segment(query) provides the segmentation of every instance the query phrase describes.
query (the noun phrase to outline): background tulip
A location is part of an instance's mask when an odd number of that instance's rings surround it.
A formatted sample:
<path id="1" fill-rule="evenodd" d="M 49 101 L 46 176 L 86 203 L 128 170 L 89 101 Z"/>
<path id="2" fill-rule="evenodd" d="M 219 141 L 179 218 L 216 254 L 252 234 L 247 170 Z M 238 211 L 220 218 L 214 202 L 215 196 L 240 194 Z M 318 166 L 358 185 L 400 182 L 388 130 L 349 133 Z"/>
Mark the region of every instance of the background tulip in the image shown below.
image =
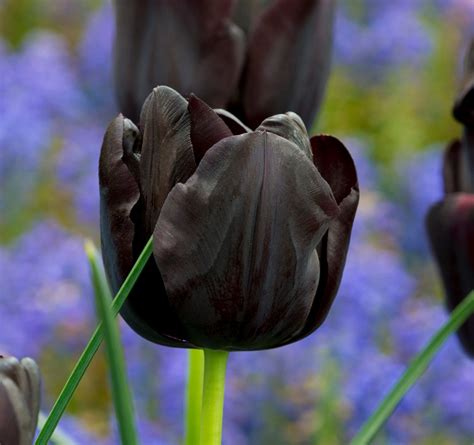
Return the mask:
<path id="1" fill-rule="evenodd" d="M 464 125 L 463 138 L 454 141 L 446 148 L 443 166 L 443 175 L 446 197 L 431 208 L 427 216 L 427 229 L 434 255 L 439 265 L 447 297 L 447 306 L 452 311 L 474 287 L 474 118 L 474 39 L 466 55 L 462 82 L 461 91 L 455 102 L 453 113 L 454 117 Z M 459 337 L 467 353 L 474 357 L 474 316 L 471 316 L 459 329 Z"/>
<path id="2" fill-rule="evenodd" d="M 474 194 L 455 193 L 446 197 L 443 201 L 432 207 L 428 215 L 427 222 L 428 232 L 430 236 L 434 254 L 438 262 L 446 291 L 448 308 L 452 310 L 461 302 L 466 295 L 474 289 Z M 474 358 L 474 316 L 470 316 L 459 330 L 459 337 L 466 352 Z"/>
<path id="3" fill-rule="evenodd" d="M 268 2 L 243 0 L 176 0 L 172 2 L 164 0 L 148 0 L 133 2 L 125 0 L 116 0 L 115 77 L 116 93 L 121 111 L 133 120 L 138 120 L 141 105 L 151 89 L 157 84 L 168 85 L 186 96 L 194 92 L 212 107 L 230 109 L 249 126 L 256 128 L 265 117 L 291 110 L 298 113 L 308 128 L 312 125 L 322 99 L 329 73 L 335 0 L 273 0 Z"/>
<path id="4" fill-rule="evenodd" d="M 40 377 L 38 368 L 35 362 L 29 358 L 25 358 L 20 361 L 13 357 L 0 356 L 0 443 L 7 445 L 31 445 L 33 440 L 37 422 L 39 409 L 40 385 Z"/>
<path id="5" fill-rule="evenodd" d="M 273 116 L 265 120 L 256 131 L 235 135 L 217 113 L 194 95 L 187 101 L 169 87 L 157 87 L 142 107 L 140 131 L 122 115 L 114 120 L 107 131 L 102 149 L 100 165 L 102 247 L 106 269 L 113 289 L 117 290 L 149 236 L 154 233 L 154 257 L 126 302 L 123 313 L 125 319 L 138 333 L 155 342 L 172 346 L 194 346 L 227 350 L 271 348 L 294 341 L 311 333 L 324 320 L 339 285 L 358 199 L 357 177 L 351 157 L 340 142 L 328 135 L 309 139 L 304 123 L 295 113 Z"/>

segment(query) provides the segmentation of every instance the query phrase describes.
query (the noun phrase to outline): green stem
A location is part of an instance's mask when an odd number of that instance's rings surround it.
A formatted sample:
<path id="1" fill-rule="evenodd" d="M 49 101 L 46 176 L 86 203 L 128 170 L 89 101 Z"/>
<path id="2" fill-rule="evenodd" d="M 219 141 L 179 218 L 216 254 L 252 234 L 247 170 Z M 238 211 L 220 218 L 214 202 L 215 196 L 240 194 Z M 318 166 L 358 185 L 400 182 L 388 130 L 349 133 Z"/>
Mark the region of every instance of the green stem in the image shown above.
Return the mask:
<path id="1" fill-rule="evenodd" d="M 192 349 L 188 351 L 188 371 L 186 387 L 185 412 L 185 432 L 184 445 L 195 445 L 199 443 L 201 423 L 202 400 L 203 390 L 204 362 L 204 355 L 202 350 Z"/>
<path id="2" fill-rule="evenodd" d="M 224 396 L 226 369 L 228 352 L 211 350 L 204 350 L 204 377 L 203 396 L 202 417 L 200 445 L 221 445 Z"/>
<path id="3" fill-rule="evenodd" d="M 350 445 L 366 445 L 370 443 L 376 434 L 388 419 L 398 404 L 411 387 L 424 372 L 440 348 L 448 337 L 459 328 L 470 315 L 474 313 L 474 290 L 453 310 L 450 318 L 431 339 L 425 348 L 417 355 L 408 368 L 387 396 L 353 439 Z"/>

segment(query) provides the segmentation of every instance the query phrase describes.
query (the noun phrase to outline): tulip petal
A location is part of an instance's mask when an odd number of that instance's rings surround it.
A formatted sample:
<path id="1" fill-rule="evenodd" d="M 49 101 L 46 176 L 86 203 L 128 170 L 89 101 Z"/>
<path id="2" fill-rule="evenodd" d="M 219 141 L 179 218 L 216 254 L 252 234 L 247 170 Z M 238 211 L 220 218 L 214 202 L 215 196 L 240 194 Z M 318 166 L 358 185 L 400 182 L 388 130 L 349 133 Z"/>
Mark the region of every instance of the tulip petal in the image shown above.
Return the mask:
<path id="1" fill-rule="evenodd" d="M 37 425 L 40 403 L 40 373 L 37 365 L 31 358 L 23 358 L 21 361 L 21 365 L 25 373 L 25 380 L 26 386 L 22 388 L 29 411 L 30 415 L 30 420 L 29 431 L 31 431 L 32 440 Z"/>
<path id="2" fill-rule="evenodd" d="M 185 182 L 192 174 L 196 167 L 190 136 L 191 126 L 188 110 L 188 103 L 180 94 L 168 87 L 161 86 L 154 89 L 145 102 L 141 113 L 140 126 L 143 132 L 140 167 L 140 178 L 141 194 L 145 211 L 142 229 L 145 241 L 150 237 L 156 224 L 160 210 L 169 192 L 177 182 Z"/>
<path id="3" fill-rule="evenodd" d="M 226 110 L 222 109 L 215 109 L 216 114 L 223 120 L 230 129 L 234 135 L 238 135 L 246 133 L 253 131 L 244 124 L 244 123 L 231 113 Z"/>
<path id="4" fill-rule="evenodd" d="M 257 129 L 261 131 L 265 130 L 278 135 L 294 143 L 298 147 L 307 155 L 309 159 L 313 159 L 312 151 L 310 142 L 306 128 L 300 117 L 296 113 L 290 112 L 285 113 L 272 116 L 264 120 Z"/>
<path id="5" fill-rule="evenodd" d="M 194 92 L 213 107 L 225 107 L 237 85 L 240 77 L 244 56 L 244 35 L 238 27 L 231 23 L 233 0 L 146 0 L 133 2 L 129 0 L 116 0 L 117 31 L 115 42 L 115 71 L 116 89 L 121 110 L 133 120 L 137 119 L 141 104 L 155 85 L 168 85 L 186 96 Z"/>
<path id="6" fill-rule="evenodd" d="M 338 210 L 330 189 L 309 160 L 294 144 L 274 134 L 266 132 L 255 132 L 222 140 L 209 150 L 188 182 L 176 185 L 165 202 L 154 233 L 154 255 L 165 284 L 170 303 L 186 330 L 187 338 L 200 347 L 228 350 L 271 348 L 277 346 L 300 331 L 312 305 L 319 278 L 319 265 L 316 248 Z"/>
<path id="7" fill-rule="evenodd" d="M 195 159 L 197 164 L 201 161 L 208 149 L 218 142 L 222 139 L 234 135 L 222 119 L 218 116 L 214 110 L 201 100 L 192 94 L 189 99 L 188 109 L 191 121 L 191 141 Z"/>
<path id="8" fill-rule="evenodd" d="M 331 221 L 328 231 L 318 249 L 321 267 L 321 277 L 314 303 L 303 330 L 293 341 L 301 339 L 315 331 L 324 321 L 337 293 L 341 280 L 350 241 L 351 231 L 359 200 L 359 190 L 356 170 L 352 159 L 349 153 L 342 143 L 332 136 L 316 136 L 311 139 L 314 163 L 325 180 L 329 183 L 340 210 L 338 216 Z"/>
<path id="9" fill-rule="evenodd" d="M 473 39 L 467 52 L 464 63 L 463 78 L 461 84 L 460 91 L 455 101 L 453 112 L 454 117 L 460 122 L 469 126 L 474 126 L 474 39 Z"/>
<path id="10" fill-rule="evenodd" d="M 146 241 L 136 234 L 135 222 L 132 215 L 137 212 L 139 200 L 139 188 L 124 159 L 124 118 L 120 115 L 110 125 L 105 135 L 100 157 L 99 167 L 100 200 L 101 216 L 100 221 L 102 254 L 107 277 L 113 293 L 117 292 L 133 266 Z M 173 329 L 168 326 L 172 321 L 172 317 L 168 314 L 166 294 L 154 261 L 150 259 L 145 268 L 121 309 L 121 314 L 128 324 L 138 333 L 151 341 L 171 346 L 187 346 L 180 341 L 174 339 L 180 339 L 178 328 Z M 156 283 L 156 289 L 150 289 L 149 283 Z M 171 339 L 159 333 L 169 333 Z"/>
<path id="11" fill-rule="evenodd" d="M 309 129 L 312 125 L 324 93 L 329 73 L 335 0 L 274 0 L 261 15 L 249 37 L 247 63 L 244 78 L 243 103 L 247 123 L 254 129 L 267 116 L 292 111 L 300 115 Z"/>
<path id="12" fill-rule="evenodd" d="M 443 176 L 445 193 L 453 193 L 461 191 L 461 179 L 460 174 L 462 166 L 461 162 L 461 143 L 458 139 L 451 142 L 445 150 L 443 162 Z"/>
<path id="13" fill-rule="evenodd" d="M 467 127 L 464 130 L 462 139 L 453 141 L 447 148 L 445 152 L 443 164 L 443 170 L 444 188 L 446 193 L 465 192 L 470 193 L 474 193 L 474 130 Z"/>
<path id="14" fill-rule="evenodd" d="M 4 444 L 20 444 L 20 432 L 16 413 L 9 397 L 9 393 L 12 385 L 10 380 L 6 386 L 5 383 L 7 382 L 0 379 L 0 438 Z"/>
<path id="15" fill-rule="evenodd" d="M 350 154 L 344 145 L 335 137 L 325 135 L 322 135 L 311 138 L 311 144 L 314 163 L 323 177 L 329 184 L 334 194 L 336 200 L 339 204 L 351 193 L 352 189 L 358 190 L 358 181 L 356 169 L 354 163 Z"/>
<path id="16" fill-rule="evenodd" d="M 451 312 L 474 287 L 474 195 L 459 193 L 450 195 L 432 207 L 427 216 L 427 228 L 433 252 L 439 266 L 447 297 L 447 306 Z M 474 359 L 474 318 L 472 314 L 458 331 L 459 337 L 466 352 Z"/>
<path id="17" fill-rule="evenodd" d="M 134 178 L 123 159 L 123 143 L 124 117 L 120 115 L 109 125 L 104 138 L 99 163 L 100 213 L 101 244 L 105 267 L 109 282 L 114 292 L 118 290 L 124 279 L 133 266 L 133 251 L 132 247 L 134 234 L 134 225 L 130 217 L 131 212 L 139 198 L 139 188 Z"/>
<path id="18" fill-rule="evenodd" d="M 265 5 L 263 0 L 238 0 L 235 7 L 233 17 L 233 21 L 247 34 L 251 28 L 255 18 L 259 16 L 261 12 Z"/>

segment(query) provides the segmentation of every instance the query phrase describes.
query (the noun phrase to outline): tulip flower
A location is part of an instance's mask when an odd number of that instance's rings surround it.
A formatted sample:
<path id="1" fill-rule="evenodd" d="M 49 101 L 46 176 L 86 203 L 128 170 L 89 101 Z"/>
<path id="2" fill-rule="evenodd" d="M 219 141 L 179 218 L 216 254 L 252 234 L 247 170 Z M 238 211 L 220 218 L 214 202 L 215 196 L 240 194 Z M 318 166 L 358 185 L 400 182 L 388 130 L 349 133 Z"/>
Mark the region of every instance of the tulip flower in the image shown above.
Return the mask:
<path id="1" fill-rule="evenodd" d="M 309 138 L 304 124 L 296 113 L 279 114 L 264 120 L 255 131 L 248 131 L 228 112 L 223 118 L 197 97 L 191 96 L 188 101 L 170 87 L 157 87 L 143 105 L 139 126 L 120 115 L 110 124 L 105 136 L 100 158 L 101 226 L 102 247 L 105 267 L 112 289 L 117 292 L 147 240 L 153 234 L 154 254 L 125 303 L 122 314 L 131 327 L 151 341 L 170 346 L 207 348 L 225 350 L 254 350 L 272 348 L 296 341 L 312 333 L 323 321 L 337 292 L 343 269 L 359 195 L 356 172 L 351 157 L 340 141 L 328 135 Z"/>
<path id="2" fill-rule="evenodd" d="M 138 120 L 141 105 L 154 85 L 168 85 L 186 96 L 194 92 L 212 107 L 230 109 L 248 126 L 256 128 L 264 118 L 290 110 L 300 115 L 306 126 L 311 127 L 320 105 L 329 73 L 335 0 L 273 0 L 265 2 L 257 0 L 146 0 L 140 1 L 116 0 L 115 76 L 116 92 L 120 110 L 133 121 Z"/>
<path id="3" fill-rule="evenodd" d="M 443 171 L 444 186 L 446 195 L 444 199 L 432 207 L 427 216 L 427 228 L 433 252 L 439 266 L 445 289 L 448 309 L 453 310 L 474 287 L 474 99 L 474 39 L 465 60 L 461 91 L 456 100 L 453 112 L 454 117 L 464 125 L 464 130 L 462 138 L 454 141 L 447 147 L 444 158 Z M 474 358 L 474 316 L 470 316 L 458 331 L 459 338 L 466 352 Z"/>
<path id="4" fill-rule="evenodd" d="M 40 377 L 38 368 L 35 362 L 29 358 L 25 358 L 20 361 L 13 357 L 0 356 L 0 444 L 11 445 L 31 445 L 36 428 L 39 410 L 40 382 Z"/>

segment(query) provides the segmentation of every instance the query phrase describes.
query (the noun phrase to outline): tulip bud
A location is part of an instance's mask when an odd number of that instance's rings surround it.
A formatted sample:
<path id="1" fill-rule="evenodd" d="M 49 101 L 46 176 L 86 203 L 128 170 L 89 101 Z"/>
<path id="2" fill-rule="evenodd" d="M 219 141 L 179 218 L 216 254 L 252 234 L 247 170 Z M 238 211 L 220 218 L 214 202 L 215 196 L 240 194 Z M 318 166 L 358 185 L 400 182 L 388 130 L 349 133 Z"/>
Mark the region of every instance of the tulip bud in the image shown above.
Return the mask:
<path id="1" fill-rule="evenodd" d="M 329 136 L 309 138 L 303 121 L 294 112 L 267 118 L 255 131 L 248 131 L 229 113 L 223 113 L 224 119 L 196 96 L 191 96 L 188 101 L 169 87 L 157 87 L 143 105 L 139 128 L 120 115 L 109 126 L 102 147 L 99 170 L 101 197 L 101 235 L 105 268 L 112 288 L 117 291 L 149 237 L 153 234 L 154 254 L 125 303 L 122 312 L 125 319 L 139 334 L 154 342 L 170 346 L 209 348 L 228 350 L 249 350 L 270 348 L 293 342 L 310 334 L 322 323 L 336 294 L 342 273 L 359 195 L 356 171 L 350 155 L 340 142 Z M 237 130 L 235 135 L 227 123 Z"/>
<path id="2" fill-rule="evenodd" d="M 141 105 L 149 91 L 156 85 L 168 85 L 186 96 L 193 93 L 204 99 L 211 107 L 231 109 L 248 126 L 255 128 L 267 117 L 290 110 L 300 115 L 306 126 L 311 126 L 321 103 L 329 72 L 332 42 L 332 33 L 336 0 L 154 0 L 133 1 L 115 0 L 117 29 L 115 41 L 115 75 L 116 93 L 121 111 L 134 121 L 138 120 Z"/>
<path id="3" fill-rule="evenodd" d="M 452 310 L 459 304 L 470 291 L 474 290 L 474 194 L 455 193 L 448 196 L 441 202 L 431 208 L 427 217 L 427 227 L 434 255 L 439 265 L 446 293 L 448 309 Z M 474 315 L 471 315 L 458 331 L 459 338 L 466 352 L 474 358 Z"/>
<path id="4" fill-rule="evenodd" d="M 0 444 L 11 445 L 31 445 L 36 428 L 39 410 L 40 380 L 39 370 L 35 362 L 29 358 L 23 358 L 20 363 L 16 358 L 12 357 L 0 356 Z"/>
<path id="5" fill-rule="evenodd" d="M 447 305 L 449 310 L 453 310 L 474 287 L 474 39 L 465 59 L 462 85 L 453 110 L 455 118 L 465 125 L 462 139 L 453 141 L 447 148 L 445 152 L 443 167 L 444 188 L 446 195 L 444 199 L 433 206 L 428 213 L 426 222 L 428 233 L 435 259 L 438 263 L 445 288 Z M 474 358 L 474 316 L 471 316 L 461 327 L 457 333 L 466 352 Z"/>

